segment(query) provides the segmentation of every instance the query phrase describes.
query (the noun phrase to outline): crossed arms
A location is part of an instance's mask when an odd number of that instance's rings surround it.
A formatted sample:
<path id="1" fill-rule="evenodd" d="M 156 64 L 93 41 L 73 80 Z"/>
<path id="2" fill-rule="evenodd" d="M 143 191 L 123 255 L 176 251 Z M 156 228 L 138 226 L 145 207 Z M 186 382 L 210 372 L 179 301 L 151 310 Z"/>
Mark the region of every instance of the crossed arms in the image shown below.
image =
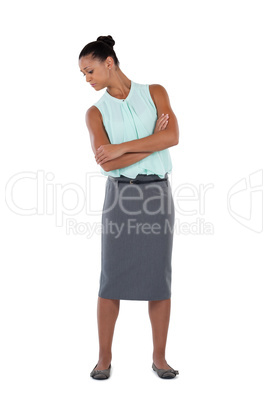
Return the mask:
<path id="1" fill-rule="evenodd" d="M 169 114 L 168 126 L 164 130 L 156 132 L 144 138 L 130 141 L 119 144 L 111 144 L 104 128 L 101 113 L 95 106 L 90 107 L 86 114 L 86 122 L 90 135 L 91 146 L 97 162 L 107 172 L 111 170 L 118 169 L 131 165 L 145 158 L 155 152 L 177 145 L 179 142 L 179 129 L 176 117 L 171 107 L 167 92 L 163 86 L 156 84 L 150 86 L 150 90 L 151 96 L 157 109 L 158 119 L 162 113 Z"/>

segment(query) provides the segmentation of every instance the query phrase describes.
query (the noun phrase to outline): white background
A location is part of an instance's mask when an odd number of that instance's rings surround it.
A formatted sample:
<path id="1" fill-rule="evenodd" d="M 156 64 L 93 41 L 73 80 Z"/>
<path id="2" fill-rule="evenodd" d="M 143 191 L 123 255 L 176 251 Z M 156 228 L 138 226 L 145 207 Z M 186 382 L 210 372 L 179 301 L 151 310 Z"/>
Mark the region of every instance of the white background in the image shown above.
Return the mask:
<path id="1" fill-rule="evenodd" d="M 181 401 L 267 401 L 267 338 L 267 226 L 265 204 L 267 161 L 267 14 L 264 1 L 179 1 L 129 2 L 104 0 L 100 2 L 79 1 L 73 2 L 48 1 L 44 3 L 29 1 L 7 3 L 1 7 L 1 142 L 1 233 L 2 237 L 0 294 L 1 316 L 1 392 L 3 401 L 86 401 L 91 400 L 105 401 L 170 400 L 175 398 Z M 168 363 L 181 373 L 172 381 L 161 380 L 152 370 L 152 339 L 147 301 L 122 301 L 114 335 L 111 379 L 107 381 L 95 381 L 88 375 L 98 360 L 98 342 L 96 308 L 100 269 L 100 230 L 89 234 L 66 231 L 70 218 L 78 231 L 84 224 L 100 225 L 105 183 L 94 158 L 85 121 L 85 111 L 103 95 L 88 85 L 78 68 L 78 56 L 84 46 L 99 36 L 113 35 L 121 69 L 128 78 L 138 83 L 161 84 L 166 88 L 180 127 L 180 143 L 170 149 L 174 169 L 170 175 L 176 210 L 176 230 L 173 247 L 172 305 L 166 356 Z M 177 198 L 178 188 L 185 189 L 180 195 L 190 195 L 188 201 Z M 209 186 L 202 205 L 201 186 Z M 94 176 L 92 183 L 86 187 L 86 175 Z M 88 212 L 83 205 L 84 201 L 91 205 Z M 213 231 L 207 234 L 202 222 Z"/>

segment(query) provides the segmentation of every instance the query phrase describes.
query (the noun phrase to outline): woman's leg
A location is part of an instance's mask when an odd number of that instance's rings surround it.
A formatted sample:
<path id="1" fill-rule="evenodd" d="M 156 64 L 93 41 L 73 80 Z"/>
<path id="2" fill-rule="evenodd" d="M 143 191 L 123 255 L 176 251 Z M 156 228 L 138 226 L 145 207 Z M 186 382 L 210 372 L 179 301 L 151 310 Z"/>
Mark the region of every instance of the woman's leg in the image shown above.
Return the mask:
<path id="1" fill-rule="evenodd" d="M 157 368 L 164 369 L 170 369 L 170 367 L 167 363 L 165 357 L 165 352 L 168 330 L 169 323 L 170 317 L 171 299 L 165 299 L 167 300 L 151 301 L 148 302 L 148 309 L 152 327 L 153 343 L 153 361 Z"/>
<path id="2" fill-rule="evenodd" d="M 111 362 L 112 358 L 112 343 L 115 325 L 119 312 L 120 300 L 105 299 L 98 296 L 97 313 L 98 324 L 99 344 L 99 359 L 98 364 L 95 370 L 103 370 L 108 368 Z"/>

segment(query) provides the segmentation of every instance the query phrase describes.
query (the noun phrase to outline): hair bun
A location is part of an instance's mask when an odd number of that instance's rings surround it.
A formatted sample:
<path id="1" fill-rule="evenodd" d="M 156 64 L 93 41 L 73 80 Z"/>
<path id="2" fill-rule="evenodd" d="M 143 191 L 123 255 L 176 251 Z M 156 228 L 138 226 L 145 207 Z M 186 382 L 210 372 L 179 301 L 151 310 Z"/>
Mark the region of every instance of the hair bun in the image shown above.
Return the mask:
<path id="1" fill-rule="evenodd" d="M 114 44 L 115 46 L 115 41 L 113 39 L 111 35 L 107 35 L 109 36 L 99 36 L 97 39 L 97 41 L 100 41 L 105 43 L 112 48 L 113 48 Z"/>

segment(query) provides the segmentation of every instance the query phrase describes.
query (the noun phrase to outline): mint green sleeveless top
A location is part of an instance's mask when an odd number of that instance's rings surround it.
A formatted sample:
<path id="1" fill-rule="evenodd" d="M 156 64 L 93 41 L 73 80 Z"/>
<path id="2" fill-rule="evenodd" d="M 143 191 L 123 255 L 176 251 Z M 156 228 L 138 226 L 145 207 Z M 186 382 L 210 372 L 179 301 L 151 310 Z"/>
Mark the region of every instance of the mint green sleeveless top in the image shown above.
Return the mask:
<path id="1" fill-rule="evenodd" d="M 111 144 L 116 144 L 146 137 L 153 134 L 157 118 L 157 110 L 151 97 L 148 84 L 141 84 L 131 81 L 131 89 L 126 99 L 118 99 L 110 95 L 107 90 L 99 100 L 94 104 L 101 112 L 104 126 Z M 169 149 L 164 149 L 153 153 L 145 158 L 129 166 L 119 169 L 112 170 L 107 173 L 100 165 L 100 171 L 103 175 L 117 177 L 123 175 L 134 179 L 139 174 L 156 174 L 163 179 L 166 173 L 172 172 L 172 164 Z"/>

